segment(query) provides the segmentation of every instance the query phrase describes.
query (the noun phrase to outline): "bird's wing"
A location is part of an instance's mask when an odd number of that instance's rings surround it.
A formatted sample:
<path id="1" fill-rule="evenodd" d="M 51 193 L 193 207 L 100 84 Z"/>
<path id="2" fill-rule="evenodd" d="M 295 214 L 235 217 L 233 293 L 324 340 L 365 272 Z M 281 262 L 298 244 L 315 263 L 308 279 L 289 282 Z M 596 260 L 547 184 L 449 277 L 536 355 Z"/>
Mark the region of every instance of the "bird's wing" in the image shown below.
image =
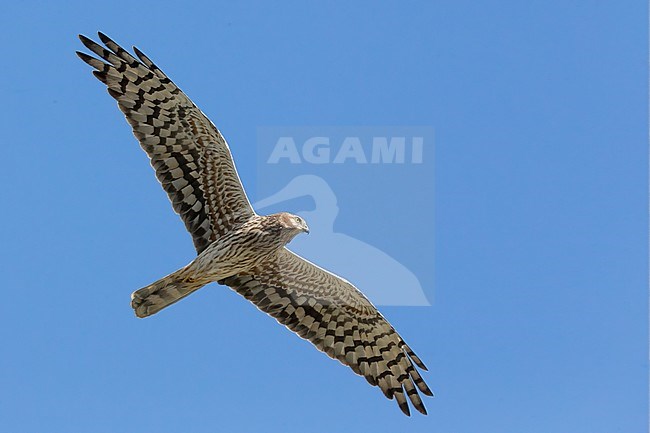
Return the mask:
<path id="1" fill-rule="evenodd" d="M 132 127 L 134 134 L 149 157 L 158 179 L 168 195 L 174 209 L 181 217 L 192 237 L 198 254 L 235 224 L 244 221 L 254 214 L 238 176 L 227 143 L 215 126 L 177 86 L 147 57 L 134 46 L 138 60 L 104 34 L 98 33 L 104 47 L 80 34 L 80 39 L 87 48 L 103 60 L 98 59 L 77 51 L 78 56 L 95 69 L 94 75 L 108 87 L 109 94 L 117 100 L 119 107 Z"/>
<path id="2" fill-rule="evenodd" d="M 248 272 L 227 278 L 218 283 L 229 286 L 275 319 L 331 357 L 350 367 L 354 372 L 365 377 L 371 385 L 379 386 L 388 399 L 395 397 L 400 408 L 405 414 L 410 415 L 406 395 L 418 411 L 427 414 L 418 391 L 426 395 L 433 395 L 412 363 L 425 370 L 425 366 L 394 329 L 363 294 L 347 281 L 315 265 L 284 248 L 279 253 Z"/>

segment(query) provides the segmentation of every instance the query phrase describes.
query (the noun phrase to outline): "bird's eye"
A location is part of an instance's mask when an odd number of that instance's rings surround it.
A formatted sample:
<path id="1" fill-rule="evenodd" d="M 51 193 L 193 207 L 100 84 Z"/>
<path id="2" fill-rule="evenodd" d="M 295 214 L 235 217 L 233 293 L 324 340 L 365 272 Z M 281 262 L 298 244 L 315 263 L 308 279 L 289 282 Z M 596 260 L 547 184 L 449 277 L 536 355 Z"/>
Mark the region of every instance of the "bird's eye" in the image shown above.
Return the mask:
<path id="1" fill-rule="evenodd" d="M 301 217 L 298 217 L 297 215 L 296 220 L 298 223 L 301 223 L 302 221 Z"/>

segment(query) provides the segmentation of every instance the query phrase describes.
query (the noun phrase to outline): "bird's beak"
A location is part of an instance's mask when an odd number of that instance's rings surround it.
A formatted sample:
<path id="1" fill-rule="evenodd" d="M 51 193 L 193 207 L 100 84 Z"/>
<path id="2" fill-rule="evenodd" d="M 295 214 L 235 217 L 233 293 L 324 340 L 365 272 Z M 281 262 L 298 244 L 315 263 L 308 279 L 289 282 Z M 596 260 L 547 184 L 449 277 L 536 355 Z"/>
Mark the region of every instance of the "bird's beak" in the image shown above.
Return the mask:
<path id="1" fill-rule="evenodd" d="M 306 224 L 303 228 L 303 231 L 307 234 L 311 233 L 310 232 L 310 230 L 308 226 Z"/>

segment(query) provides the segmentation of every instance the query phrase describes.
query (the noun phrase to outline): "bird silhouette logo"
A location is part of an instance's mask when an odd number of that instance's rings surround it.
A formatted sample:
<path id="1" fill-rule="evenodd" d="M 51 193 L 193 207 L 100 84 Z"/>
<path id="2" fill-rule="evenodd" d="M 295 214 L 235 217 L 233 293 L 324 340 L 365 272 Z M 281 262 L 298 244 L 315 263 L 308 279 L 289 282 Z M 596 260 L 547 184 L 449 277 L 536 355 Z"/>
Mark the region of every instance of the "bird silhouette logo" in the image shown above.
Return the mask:
<path id="1" fill-rule="evenodd" d="M 316 205 L 314 210 L 297 210 L 296 214 L 310 222 L 310 237 L 298 237 L 292 241 L 291 247 L 299 254 L 327 269 L 331 269 L 359 287 L 364 287 L 364 293 L 375 305 L 396 306 L 431 306 L 417 277 L 405 266 L 385 251 L 347 234 L 336 232 L 334 226 L 339 210 L 336 194 L 326 180 L 319 176 L 310 174 L 295 176 L 280 190 L 254 204 L 254 209 L 263 209 L 290 200 L 306 196 L 311 197 Z"/>

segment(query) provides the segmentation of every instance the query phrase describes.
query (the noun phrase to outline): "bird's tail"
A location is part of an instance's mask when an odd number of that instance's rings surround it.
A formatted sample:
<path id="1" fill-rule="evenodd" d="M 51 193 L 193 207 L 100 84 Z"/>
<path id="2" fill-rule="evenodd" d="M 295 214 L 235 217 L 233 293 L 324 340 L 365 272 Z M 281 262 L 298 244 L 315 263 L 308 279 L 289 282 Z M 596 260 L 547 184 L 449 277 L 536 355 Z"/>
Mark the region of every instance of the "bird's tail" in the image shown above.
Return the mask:
<path id="1" fill-rule="evenodd" d="M 151 284 L 132 293 L 131 298 L 131 305 L 134 310 L 137 317 L 143 318 L 154 314 L 185 297 L 204 286 L 208 282 L 189 280 L 184 272 L 185 268 L 183 268 Z"/>

